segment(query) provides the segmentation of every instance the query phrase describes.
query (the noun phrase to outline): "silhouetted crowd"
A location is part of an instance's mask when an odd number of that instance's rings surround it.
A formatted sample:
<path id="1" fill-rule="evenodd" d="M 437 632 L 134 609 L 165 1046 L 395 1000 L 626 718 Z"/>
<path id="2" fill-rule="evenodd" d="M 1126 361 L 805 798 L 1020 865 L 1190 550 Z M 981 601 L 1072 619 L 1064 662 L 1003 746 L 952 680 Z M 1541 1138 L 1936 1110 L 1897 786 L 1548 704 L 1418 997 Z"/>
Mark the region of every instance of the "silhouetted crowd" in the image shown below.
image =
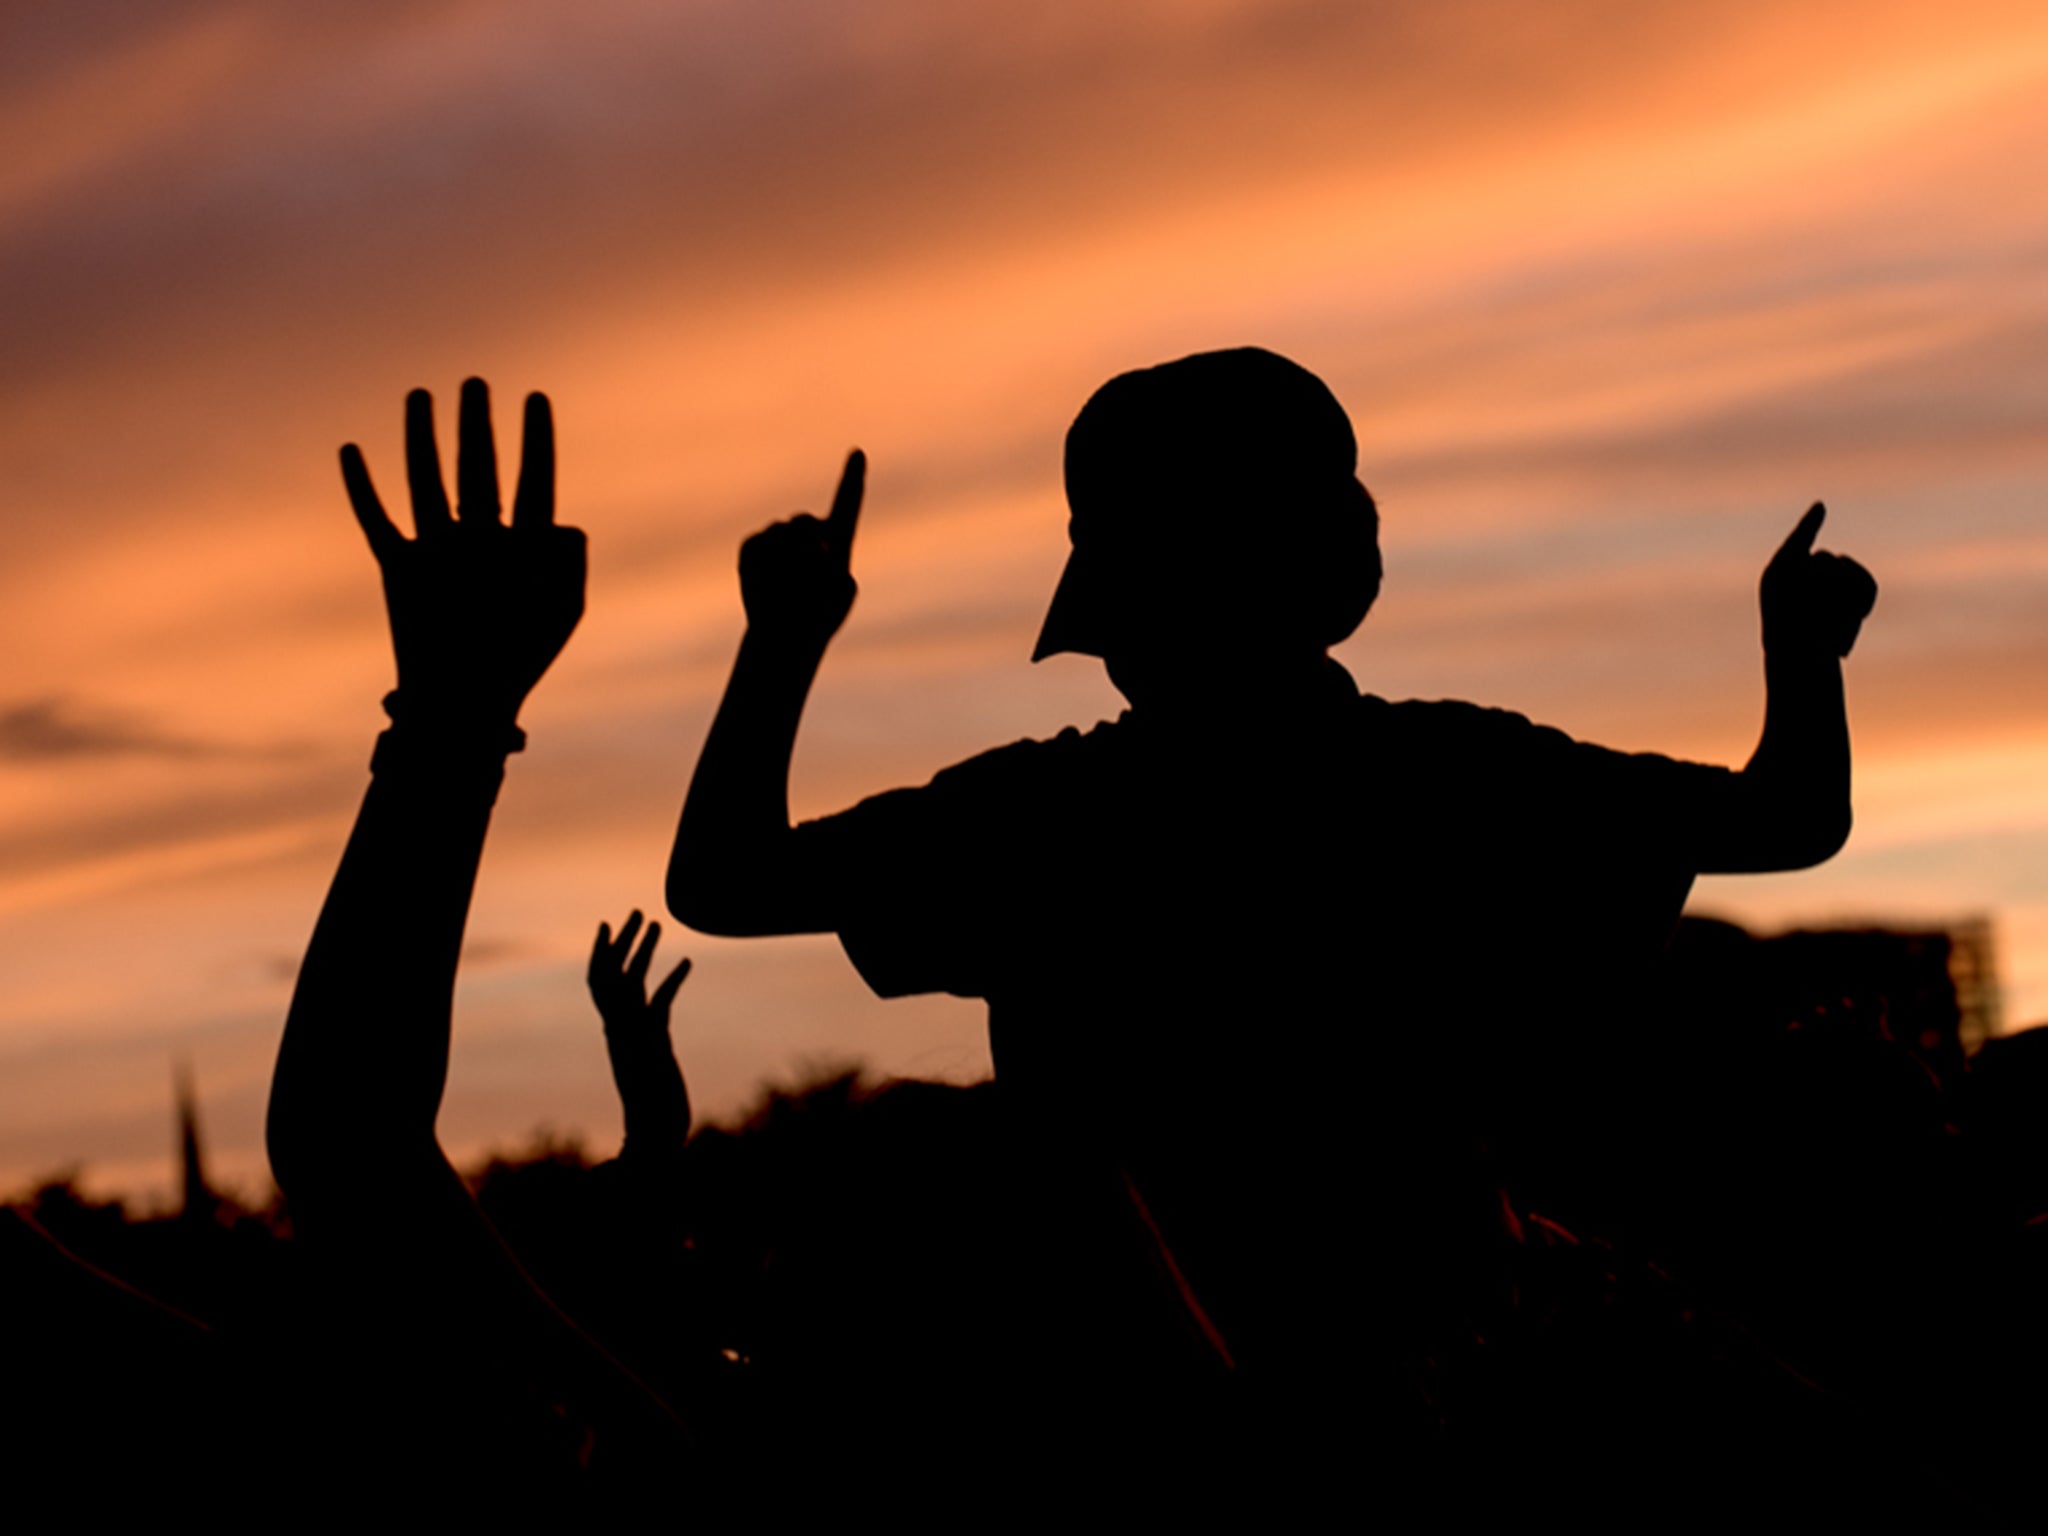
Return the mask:
<path id="1" fill-rule="evenodd" d="M 718 1499 L 772 1511 L 844 1504 L 884 1487 L 900 1511 L 1025 1508 L 1099 1488 L 1145 1509 L 1293 1502 L 1305 1489 L 1280 1483 L 1251 1391 L 1191 1369 L 1184 1343 L 1086 1293 L 1091 1254 L 1034 1202 L 1031 1140 L 1008 1118 L 1000 1085 L 864 1084 L 848 1075 L 769 1096 L 743 1125 L 699 1128 L 662 1177 L 548 1142 L 471 1173 L 476 1202 L 523 1269 L 591 1340 L 674 1409 L 685 1428 L 617 1466 L 580 1441 L 548 1442 L 564 1409 L 530 1400 L 509 1415 L 497 1373 L 447 1352 L 409 1364 L 336 1346 L 335 1293 L 285 1212 L 217 1206 L 141 1222 L 56 1182 L 37 1191 L 3 1224 L 10 1442 L 16 1475 L 84 1495 L 115 1469 L 147 1498 L 196 1473 L 215 1491 L 383 1493 L 424 1462 L 455 1497 L 519 1499 L 669 1477 L 684 1510 Z M 1575 1111 L 1502 1188 L 1492 1243 L 1473 1248 L 1465 1330 L 1438 1353 L 1401 1360 L 1318 1411 L 1340 1428 L 1329 1465 L 1295 1473 L 1358 1507 L 1591 1524 L 1862 1519 L 1940 1529 L 2031 1526 L 2035 1447 L 2048 1422 L 2035 1385 L 2048 1362 L 2037 1297 L 2048 1278 L 2048 1028 L 1993 1039 L 1947 1080 L 1888 1031 L 1884 995 L 1788 1002 L 1752 962 L 1770 946 L 1689 921 L 1667 971 L 1663 1010 L 1588 1071 L 1600 1081 L 1531 1086 L 1532 1099 Z M 1361 1269 L 1373 1262 L 1370 1186 L 1353 1211 Z"/>
<path id="2" fill-rule="evenodd" d="M 464 385 L 452 502 L 423 390 L 406 402 L 412 538 L 398 531 L 353 444 L 341 472 L 382 577 L 398 674 L 363 804 L 301 966 L 272 1084 L 267 1147 L 285 1204 L 264 1218 L 189 1192 L 179 1218 L 138 1223 L 53 1184 L 0 1221 L 8 1470 L 80 1503 L 161 1505 L 177 1483 L 249 1508 L 528 1518 L 570 1502 L 683 1520 L 709 1511 L 774 1524 L 868 1508 L 890 1524 L 1391 1520 L 1414 1527 L 2029 1527 L 2048 1233 L 2047 1035 L 1997 1038 L 1965 1061 L 1955 1032 L 1920 1028 L 1950 983 L 1887 970 L 1875 940 L 1750 936 L 1677 916 L 1695 874 L 1806 868 L 1849 836 L 1849 751 L 1841 666 L 1877 593 L 1860 565 L 1816 548 L 1817 504 L 1767 564 L 1760 589 L 1767 700 L 1761 741 L 1740 771 L 1605 750 L 1497 709 L 1374 698 L 1329 656 L 1379 593 L 1378 522 L 1346 416 L 1319 379 L 1274 354 L 1241 348 L 1121 376 L 1091 398 L 1066 442 L 1073 550 L 1037 650 L 1098 656 L 1132 708 L 1115 722 L 997 749 L 829 817 L 792 824 L 785 788 L 805 698 L 855 595 L 850 556 L 867 464 L 850 456 L 829 513 L 774 524 L 740 552 L 747 632 L 689 789 L 668 872 L 669 909 L 699 931 L 749 936 L 829 931 L 874 990 L 986 998 L 997 1077 L 974 1088 L 837 1079 L 774 1095 L 738 1129 L 696 1127 L 670 1027 L 687 960 L 656 977 L 657 924 L 601 925 L 587 973 L 625 1116 L 620 1154 L 593 1166 L 571 1145 L 459 1175 L 436 1140 L 463 927 L 522 705 L 583 614 L 584 536 L 555 522 L 552 410 L 532 395 L 508 517 L 484 385 Z"/>

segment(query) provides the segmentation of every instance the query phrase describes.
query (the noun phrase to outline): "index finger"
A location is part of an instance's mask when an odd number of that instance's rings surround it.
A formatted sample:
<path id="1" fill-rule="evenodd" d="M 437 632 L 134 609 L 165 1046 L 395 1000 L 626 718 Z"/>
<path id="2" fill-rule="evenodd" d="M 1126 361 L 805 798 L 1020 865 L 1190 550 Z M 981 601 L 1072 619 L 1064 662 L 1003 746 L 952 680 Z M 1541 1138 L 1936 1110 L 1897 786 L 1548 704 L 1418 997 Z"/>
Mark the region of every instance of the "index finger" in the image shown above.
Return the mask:
<path id="1" fill-rule="evenodd" d="M 1807 511 L 1778 550 L 1774 559 L 1802 556 L 1812 552 L 1817 536 L 1825 517 L 1826 510 L 1823 503 L 1816 502 Z"/>
<path id="2" fill-rule="evenodd" d="M 865 454 L 858 448 L 850 451 L 825 524 L 826 537 L 837 550 L 849 556 L 863 498 L 866 466 Z"/>

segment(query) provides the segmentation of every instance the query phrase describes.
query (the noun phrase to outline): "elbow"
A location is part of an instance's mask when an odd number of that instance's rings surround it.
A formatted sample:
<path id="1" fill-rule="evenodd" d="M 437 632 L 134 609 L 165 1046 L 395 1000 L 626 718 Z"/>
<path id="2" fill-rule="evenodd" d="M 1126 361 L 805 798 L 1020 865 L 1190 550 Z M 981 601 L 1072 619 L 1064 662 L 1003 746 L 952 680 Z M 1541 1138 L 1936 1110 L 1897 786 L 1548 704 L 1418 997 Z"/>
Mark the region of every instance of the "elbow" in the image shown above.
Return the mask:
<path id="1" fill-rule="evenodd" d="M 723 938 L 750 938 L 825 930 L 825 924 L 806 921 L 776 881 L 762 878 L 757 872 L 726 878 L 693 863 L 691 874 L 681 877 L 672 870 L 665 893 L 670 914 L 681 924 L 699 934 Z"/>
<path id="2" fill-rule="evenodd" d="M 1802 818 L 1798 833 L 1790 840 L 1785 868 L 1795 870 L 1817 867 L 1841 852 L 1848 842 L 1853 826 L 1853 813 L 1849 804 L 1844 800 L 1837 805 L 1817 810 Z"/>
<path id="3" fill-rule="evenodd" d="M 778 833 L 743 839 L 691 827 L 686 820 L 668 866 L 664 894 L 669 913 L 680 923 L 697 933 L 726 938 L 745 938 L 825 930 L 829 925 L 815 920 L 815 879 L 798 853 L 799 833 L 784 826 Z"/>
<path id="4" fill-rule="evenodd" d="M 665 900 L 670 914 L 676 921 L 697 932 L 717 936 L 731 936 L 721 926 L 717 882 L 704 879 L 699 862 L 678 856 L 669 867 L 665 887 Z"/>
<path id="5" fill-rule="evenodd" d="M 680 862 L 669 871 L 665 892 L 668 910 L 675 920 L 695 932 L 716 937 L 751 937 L 762 931 L 746 922 L 746 905 L 734 883 L 707 876 L 702 866 L 693 861 L 686 872 Z"/>
<path id="6" fill-rule="evenodd" d="M 318 1063 L 325 1075 L 308 1076 L 307 1063 L 281 1063 L 272 1085 L 265 1126 L 266 1151 L 274 1182 L 295 1209 L 334 1212 L 369 1206 L 392 1193 L 414 1187 L 447 1163 L 435 1135 L 433 1106 L 406 1104 L 330 1062 Z"/>
<path id="7" fill-rule="evenodd" d="M 1854 819 L 1853 810 L 1848 801 L 1844 799 L 1834 816 L 1825 851 L 1822 856 L 1823 861 L 1842 851 L 1846 847 L 1853 829 Z"/>
<path id="8" fill-rule="evenodd" d="M 731 881 L 723 877 L 723 867 L 727 862 L 720 839 L 714 834 L 716 826 L 693 814 L 687 806 L 666 870 L 664 897 L 669 914 L 679 923 L 699 933 L 723 937 L 732 936 L 723 925 Z"/>
<path id="9" fill-rule="evenodd" d="M 1847 782 L 1787 782 L 1784 775 L 1762 773 L 1754 763 L 1736 778 L 1737 797 L 1729 804 L 1731 813 L 1708 843 L 1713 861 L 1701 867 L 1715 873 L 1786 872 L 1811 868 L 1827 862 L 1846 846 L 1854 822 Z"/>
<path id="10" fill-rule="evenodd" d="M 695 932 L 715 937 L 741 938 L 788 931 L 773 920 L 776 905 L 772 893 L 776 890 L 774 848 L 738 848 L 726 839 L 680 836 L 668 867 L 664 895 L 669 912 L 676 921 Z"/>
<path id="11" fill-rule="evenodd" d="M 452 1172 L 435 1136 L 366 1137 L 359 1122 L 347 1126 L 281 1122 L 274 1112 L 266 1132 L 267 1150 L 274 1181 L 296 1214 L 323 1220 L 348 1219 L 376 1220 Z"/>

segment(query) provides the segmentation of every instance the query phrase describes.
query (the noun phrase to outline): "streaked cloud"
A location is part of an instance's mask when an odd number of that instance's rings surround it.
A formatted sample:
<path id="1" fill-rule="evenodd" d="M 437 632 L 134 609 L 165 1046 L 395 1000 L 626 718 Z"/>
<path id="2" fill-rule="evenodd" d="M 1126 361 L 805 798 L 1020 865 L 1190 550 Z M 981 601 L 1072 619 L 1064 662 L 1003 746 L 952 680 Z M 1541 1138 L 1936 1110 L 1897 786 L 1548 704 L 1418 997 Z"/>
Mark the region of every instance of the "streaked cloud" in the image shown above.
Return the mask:
<path id="1" fill-rule="evenodd" d="M 149 757 L 183 760 L 231 757 L 272 757 L 297 755 L 292 745 L 259 747 L 206 739 L 180 733 L 131 714 L 96 710 L 64 697 L 50 697 L 0 704 L 0 763 L 61 763 L 82 758 Z"/>
<path id="2" fill-rule="evenodd" d="M 0 10 L 0 530 L 11 552 L 0 578 L 0 925 L 0 1062 L 36 1090 L 1 1097 L 0 1179 L 82 1156 L 141 1178 L 164 1073 L 129 1058 L 195 1039 L 200 1075 L 255 1106 L 287 981 L 250 957 L 297 953 L 352 812 L 391 670 L 374 570 L 337 490 L 335 446 L 355 439 L 395 490 L 402 393 L 483 372 L 500 396 L 549 389 L 561 424 L 563 514 L 592 534 L 590 617 L 525 716 L 534 741 L 501 798 L 473 932 L 508 948 L 466 980 L 446 1134 L 473 1147 L 607 1113 L 602 1063 L 581 1053 L 579 963 L 597 919 L 652 903 L 683 782 L 738 633 L 733 547 L 768 519 L 824 501 L 845 448 L 863 444 L 875 465 L 858 555 L 863 598 L 813 698 L 792 793 L 809 813 L 1118 705 L 1096 668 L 1023 662 L 1064 551 L 1059 438 L 1082 398 L 1113 372 L 1208 346 L 1262 341 L 1323 372 L 1352 412 L 1387 526 L 1388 591 L 1345 659 L 1375 691 L 1499 702 L 1611 743 L 1740 761 L 1759 719 L 1753 590 L 1760 563 L 1809 499 L 1830 502 L 1828 541 L 1867 560 L 1885 591 L 1850 671 L 1862 790 L 1857 843 L 1814 876 L 1711 886 L 1713 902 L 1762 919 L 1997 909 L 2020 1013 L 2048 1013 L 2048 864 L 2028 861 L 2043 693 L 2048 205 L 2033 189 L 2048 147 L 2048 17 L 2032 4 L 1380 0 L 957 6 L 934 0 L 551 4 L 376 0 L 343 9 L 184 1 Z M 986 1063 L 971 1007 L 876 1004 L 827 945 L 701 946 L 691 1070 L 714 1113 L 802 1056 L 834 1052 L 961 1074 Z M 260 1166 L 248 1113 L 221 1134 Z"/>

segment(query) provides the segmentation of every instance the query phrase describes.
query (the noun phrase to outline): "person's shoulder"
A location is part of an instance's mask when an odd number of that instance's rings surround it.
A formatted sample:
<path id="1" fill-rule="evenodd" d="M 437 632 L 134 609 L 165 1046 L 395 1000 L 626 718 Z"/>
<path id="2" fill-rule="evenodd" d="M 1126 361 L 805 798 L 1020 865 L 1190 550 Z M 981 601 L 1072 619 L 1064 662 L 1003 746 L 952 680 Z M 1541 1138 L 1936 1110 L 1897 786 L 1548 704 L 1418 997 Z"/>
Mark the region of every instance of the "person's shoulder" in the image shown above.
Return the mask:
<path id="1" fill-rule="evenodd" d="M 1382 712 L 1387 720 L 1420 728 L 1482 728 L 1502 722 L 1525 728 L 1532 724 L 1527 717 L 1512 711 L 1456 699 L 1407 699 L 1391 701 L 1369 693 L 1361 693 L 1359 707 L 1369 712 Z"/>
<path id="2" fill-rule="evenodd" d="M 944 790 L 964 790 L 1027 783 L 1084 772 L 1118 752 L 1125 735 L 1121 716 L 1117 722 L 1101 722 L 1086 731 L 1069 726 L 1050 738 L 1025 738 L 983 752 L 940 771 L 931 781 L 931 787 Z"/>
<path id="3" fill-rule="evenodd" d="M 1618 749 L 1578 738 L 1557 727 L 1539 723 L 1516 711 L 1455 700 L 1405 700 L 1392 703 L 1366 695 L 1360 702 L 1389 738 L 1506 752 L 1562 753 L 1576 759 L 1594 758 L 1649 765 L 1669 765 L 1687 769 L 1702 767 L 1653 752 Z"/>
<path id="4" fill-rule="evenodd" d="M 1115 724 L 1101 724 L 1086 732 L 1070 727 L 1047 739 L 1027 738 L 987 750 L 942 769 L 923 784 L 878 792 L 835 814 L 803 822 L 801 830 L 816 837 L 902 838 L 919 829 L 963 829 L 988 823 L 992 818 L 1012 820 L 1024 806 L 1050 801 L 1063 802 L 1089 782 L 1105 752 L 1115 752 L 1118 738 Z"/>
<path id="5" fill-rule="evenodd" d="M 1567 742 L 1570 738 L 1554 728 L 1540 725 L 1514 711 L 1457 700 L 1387 700 L 1366 693 L 1359 698 L 1361 717 L 1369 727 L 1396 737 L 1453 742 L 1525 740 Z"/>
<path id="6" fill-rule="evenodd" d="M 1556 727 L 1540 724 L 1514 711 L 1453 700 L 1387 702 L 1371 698 L 1360 702 L 1375 707 L 1380 729 L 1374 739 L 1383 755 L 1405 759 L 1418 771 L 1427 769 L 1493 778 L 1508 775 L 1531 785 L 1574 786 L 1591 796 L 1670 798 L 1718 792 L 1733 775 L 1727 768 L 1687 761 L 1652 752 L 1623 750 L 1579 739 Z"/>

